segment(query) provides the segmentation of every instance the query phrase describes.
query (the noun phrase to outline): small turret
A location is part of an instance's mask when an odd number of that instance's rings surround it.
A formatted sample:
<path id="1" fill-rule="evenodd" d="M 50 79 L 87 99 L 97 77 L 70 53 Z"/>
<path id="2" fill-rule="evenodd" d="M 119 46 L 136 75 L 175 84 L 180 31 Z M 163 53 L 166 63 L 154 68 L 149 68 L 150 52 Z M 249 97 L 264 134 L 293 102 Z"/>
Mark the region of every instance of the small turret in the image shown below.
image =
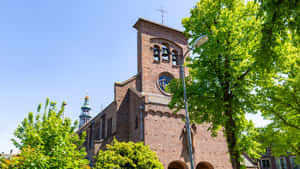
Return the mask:
<path id="1" fill-rule="evenodd" d="M 91 119 L 91 116 L 89 112 L 91 109 L 90 105 L 89 104 L 89 97 L 86 95 L 84 99 L 84 103 L 82 107 L 81 105 L 81 109 L 82 111 L 79 117 L 80 121 L 79 124 L 79 128 L 81 127 Z"/>

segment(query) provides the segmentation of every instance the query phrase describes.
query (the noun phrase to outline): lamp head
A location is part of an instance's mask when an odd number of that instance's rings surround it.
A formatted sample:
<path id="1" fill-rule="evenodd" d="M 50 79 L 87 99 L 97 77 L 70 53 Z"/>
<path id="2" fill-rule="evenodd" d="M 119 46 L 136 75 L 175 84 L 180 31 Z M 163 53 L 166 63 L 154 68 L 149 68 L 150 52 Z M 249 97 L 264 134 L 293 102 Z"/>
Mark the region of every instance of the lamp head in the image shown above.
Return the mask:
<path id="1" fill-rule="evenodd" d="M 202 45 L 208 41 L 208 37 L 206 35 L 202 35 L 204 36 L 199 36 L 201 37 L 197 38 L 195 42 L 194 42 L 192 47 L 195 48 L 193 47 L 198 47 Z"/>

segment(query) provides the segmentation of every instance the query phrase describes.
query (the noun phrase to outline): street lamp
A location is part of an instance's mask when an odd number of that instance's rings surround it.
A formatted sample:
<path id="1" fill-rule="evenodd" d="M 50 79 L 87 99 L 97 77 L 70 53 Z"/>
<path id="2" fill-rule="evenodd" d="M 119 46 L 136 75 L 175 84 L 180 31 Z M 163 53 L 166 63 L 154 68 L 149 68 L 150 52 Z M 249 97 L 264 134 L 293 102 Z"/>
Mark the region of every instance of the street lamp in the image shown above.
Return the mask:
<path id="1" fill-rule="evenodd" d="M 193 44 L 185 53 L 182 58 L 181 65 L 181 75 L 183 84 L 184 96 L 185 107 L 186 121 L 187 134 L 188 140 L 188 145 L 189 153 L 190 163 L 191 169 L 194 169 L 194 163 L 193 152 L 191 142 L 191 134 L 189 121 L 189 117 L 188 108 L 186 92 L 185 80 L 184 65 L 183 67 L 184 61 L 184 59 L 187 54 L 196 47 L 198 47 L 202 45 L 208 41 L 208 37 L 205 35 L 203 36 L 201 36 L 198 38 L 196 40 Z"/>

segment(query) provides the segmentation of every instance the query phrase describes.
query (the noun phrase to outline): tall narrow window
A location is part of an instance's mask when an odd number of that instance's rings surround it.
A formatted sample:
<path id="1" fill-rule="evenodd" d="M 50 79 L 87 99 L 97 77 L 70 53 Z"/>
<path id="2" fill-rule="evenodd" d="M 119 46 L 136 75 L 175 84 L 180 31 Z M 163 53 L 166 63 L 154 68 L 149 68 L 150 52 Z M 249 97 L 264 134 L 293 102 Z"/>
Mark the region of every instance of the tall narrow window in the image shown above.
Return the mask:
<path id="1" fill-rule="evenodd" d="M 163 44 L 162 47 L 162 59 L 165 61 L 169 61 L 169 50 L 167 46 Z"/>
<path id="2" fill-rule="evenodd" d="M 89 128 L 89 147 L 90 149 L 93 145 L 93 123 Z"/>
<path id="3" fill-rule="evenodd" d="M 270 160 L 268 159 L 262 159 L 261 161 L 261 165 L 262 169 L 271 169 L 270 162 Z"/>
<path id="4" fill-rule="evenodd" d="M 277 161 L 277 168 L 280 169 L 287 169 L 286 160 L 284 157 L 279 157 L 281 158 L 277 158 L 276 163 Z"/>
<path id="5" fill-rule="evenodd" d="M 101 125 L 99 122 L 95 131 L 97 132 L 96 136 L 97 134 L 96 139 L 99 140 L 101 139 L 101 126 L 99 125 Z"/>
<path id="6" fill-rule="evenodd" d="M 86 149 L 88 149 L 88 136 L 89 132 L 88 134 L 89 131 L 87 129 L 86 133 L 84 145 L 85 145 Z"/>
<path id="7" fill-rule="evenodd" d="M 290 157 L 290 162 L 292 169 L 300 169 L 300 165 L 297 165 L 296 162 L 296 158 L 297 157 L 294 156 Z"/>
<path id="8" fill-rule="evenodd" d="M 108 125 L 107 128 L 107 135 L 108 137 L 112 136 L 112 118 L 109 118 L 107 124 Z"/>
<path id="9" fill-rule="evenodd" d="M 153 51 L 153 58 L 155 62 L 159 62 L 160 60 L 160 50 L 158 46 L 154 46 Z"/>
<path id="10" fill-rule="evenodd" d="M 176 51 L 172 51 L 172 65 L 178 65 L 178 55 Z"/>
<path id="11" fill-rule="evenodd" d="M 105 116 L 104 114 L 101 118 L 101 139 L 104 139 L 105 137 Z"/>
<path id="12" fill-rule="evenodd" d="M 138 115 L 136 115 L 135 120 L 135 129 L 138 129 Z"/>

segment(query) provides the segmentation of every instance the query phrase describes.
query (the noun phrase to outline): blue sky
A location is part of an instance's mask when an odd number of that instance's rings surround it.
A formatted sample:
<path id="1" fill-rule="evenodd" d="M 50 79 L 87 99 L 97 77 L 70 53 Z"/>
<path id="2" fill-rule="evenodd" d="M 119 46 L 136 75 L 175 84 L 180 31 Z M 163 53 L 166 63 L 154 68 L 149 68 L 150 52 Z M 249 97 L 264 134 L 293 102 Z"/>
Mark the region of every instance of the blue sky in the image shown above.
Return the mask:
<path id="1" fill-rule="evenodd" d="M 66 116 L 74 120 L 78 118 L 85 93 L 88 89 L 92 109 L 91 114 L 95 115 L 113 100 L 113 82 L 121 82 L 136 74 L 136 50 L 137 42 L 136 31 L 132 26 L 140 17 L 157 22 L 161 22 L 161 16 L 156 10 L 162 6 L 168 12 L 165 17 L 165 25 L 182 30 L 181 18 L 189 16 L 189 11 L 195 4 L 197 0 L 154 0 L 150 1 L 142 0 L 109 0 L 46 0 L 42 1 L 26 0 L 15 1 L 0 1 L 0 111 L 0 152 L 7 152 L 11 149 L 15 149 L 10 140 L 17 125 L 26 117 L 28 112 L 35 111 L 38 104 L 45 101 L 46 97 L 61 103 L 64 99 L 67 103 Z M 258 116 L 251 116 L 252 119 Z"/>

